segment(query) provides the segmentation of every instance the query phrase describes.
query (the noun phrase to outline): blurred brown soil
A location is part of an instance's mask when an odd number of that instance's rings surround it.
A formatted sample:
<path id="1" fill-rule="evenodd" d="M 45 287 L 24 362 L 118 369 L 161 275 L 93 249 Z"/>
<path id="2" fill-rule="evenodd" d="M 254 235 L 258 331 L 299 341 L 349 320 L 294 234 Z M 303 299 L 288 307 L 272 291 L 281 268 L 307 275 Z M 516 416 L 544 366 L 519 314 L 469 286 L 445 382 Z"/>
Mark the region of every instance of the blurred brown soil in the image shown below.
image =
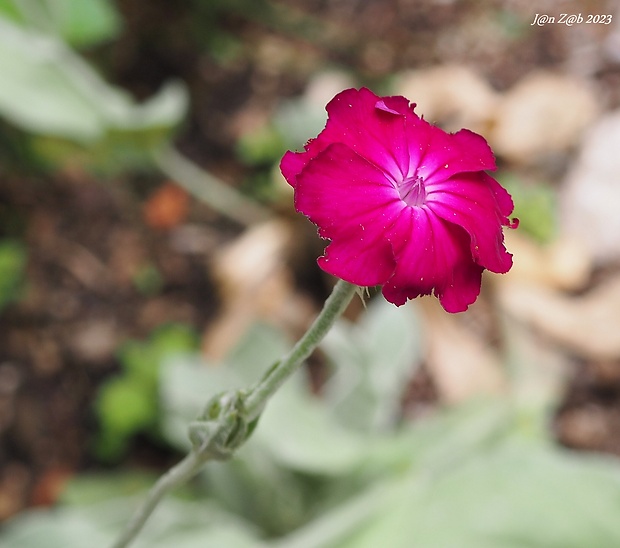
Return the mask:
<path id="1" fill-rule="evenodd" d="M 0 221 L 0 234 L 21 235 L 29 251 L 25 298 L 0 314 L 0 521 L 30 504 L 49 504 L 66 476 L 93 464 L 89 448 L 96 426 L 91 406 L 100 382 L 119 369 L 115 349 L 127 337 L 146 337 L 154 327 L 179 320 L 204 330 L 218 309 L 218 293 L 210 279 L 209 258 L 217 246 L 242 230 L 194 201 L 177 215 L 184 221 L 147 222 L 144 213 L 145 200 L 166 182 L 158 175 L 137 175 L 101 181 L 82 173 L 8 175 L 0 171 L 0 204 L 12 217 Z M 378 82 L 397 70 L 464 61 L 478 69 L 500 91 L 534 68 L 576 65 L 575 69 L 606 84 L 608 108 L 620 105 L 620 71 L 602 63 L 582 67 L 576 55 L 584 29 L 576 29 L 571 42 L 561 28 L 550 26 L 532 31 L 518 22 L 534 15 L 530 2 L 455 2 L 372 0 L 266 2 L 201 2 L 173 3 L 166 0 L 117 0 L 127 26 L 119 40 L 86 54 L 104 67 L 113 81 L 130 89 L 139 98 L 146 97 L 172 76 L 188 82 L 192 100 L 192 113 L 177 142 L 186 155 L 229 181 L 240 180 L 252 170 L 239 164 L 234 151 L 235 128 L 244 109 L 259 108 L 268 113 L 281 98 L 302 92 L 310 74 L 320 66 L 348 67 L 369 83 Z M 617 364 L 581 363 L 558 419 L 556 432 L 561 441 L 575 448 L 620 452 L 620 377 Z M 146 440 L 137 440 L 129 458 L 156 466 L 169 457 L 165 449 L 148 446 Z M 415 381 L 410 400 L 417 394 L 430 406 L 436 394 L 426 373 Z M 200 234 L 201 248 L 188 250 L 182 244 L 186 225 Z M 140 286 L 140 278 L 151 269 L 158 273 L 157 287 Z M 589 2 L 590 11 L 603 11 L 608 2 Z"/>
<path id="2" fill-rule="evenodd" d="M 217 297 L 210 281 L 205 254 L 227 233 L 209 229 L 209 213 L 201 215 L 199 205 L 190 214 L 193 219 L 201 218 L 206 249 L 187 253 L 174 248 L 174 232 L 150 228 L 144 221 L 140 199 L 126 181 L 94 181 L 84 177 L 73 179 L 61 176 L 43 180 L 5 179 L 0 190 L 3 202 L 12 204 L 26 229 L 25 238 L 29 256 L 24 297 L 0 315 L 0 494 L 0 510 L 9 514 L 32 497 L 46 501 L 46 496 L 30 494 L 31 488 L 40 493 L 40 474 L 67 472 L 88 464 L 89 446 L 96 428 L 91 407 L 99 382 L 119 369 L 115 351 L 126 338 L 144 338 L 157 326 L 170 322 L 181 322 L 198 327 L 206 323 L 217 308 Z M 155 269 L 159 276 L 153 289 L 140 284 L 140 276 Z"/>

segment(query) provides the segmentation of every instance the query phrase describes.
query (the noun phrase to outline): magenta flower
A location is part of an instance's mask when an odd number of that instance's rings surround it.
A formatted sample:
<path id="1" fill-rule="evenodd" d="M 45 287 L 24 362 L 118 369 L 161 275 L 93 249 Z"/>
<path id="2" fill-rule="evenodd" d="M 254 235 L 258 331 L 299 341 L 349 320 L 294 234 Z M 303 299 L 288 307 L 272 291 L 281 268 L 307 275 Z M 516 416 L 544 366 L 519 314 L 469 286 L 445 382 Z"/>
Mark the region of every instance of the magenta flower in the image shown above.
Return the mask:
<path id="1" fill-rule="evenodd" d="M 305 153 L 286 152 L 281 162 L 281 171 L 295 191 L 295 208 L 318 226 L 319 236 L 331 241 L 317 262 L 324 271 L 358 286 L 382 285 L 384 298 L 398 306 L 418 296 L 434 293 L 447 312 L 463 312 L 479 295 L 483 269 L 505 274 L 512 266 L 512 257 L 504 247 L 502 226 L 517 227 L 508 217 L 513 212 L 513 202 L 506 190 L 483 170 L 496 169 L 493 153 L 484 138 L 466 129 L 450 135 L 418 117 L 406 98 L 399 96 L 379 97 L 366 88 L 343 90 L 327 105 L 328 119 L 325 129 L 305 145 Z"/>

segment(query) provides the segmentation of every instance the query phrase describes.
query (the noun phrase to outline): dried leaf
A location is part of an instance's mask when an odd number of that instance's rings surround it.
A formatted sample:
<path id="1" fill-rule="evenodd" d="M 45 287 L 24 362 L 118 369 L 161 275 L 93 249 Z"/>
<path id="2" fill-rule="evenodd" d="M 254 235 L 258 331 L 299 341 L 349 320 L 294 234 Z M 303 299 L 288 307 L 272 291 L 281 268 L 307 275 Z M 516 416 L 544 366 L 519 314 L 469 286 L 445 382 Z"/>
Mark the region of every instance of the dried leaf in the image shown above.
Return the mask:
<path id="1" fill-rule="evenodd" d="M 174 184 L 169 182 L 162 185 L 150 196 L 144 205 L 144 215 L 146 223 L 153 228 L 164 230 L 170 229 L 182 223 L 187 217 L 189 209 L 189 197 L 186 191 Z"/>
<path id="2" fill-rule="evenodd" d="M 304 328 L 315 310 L 310 301 L 295 291 L 291 274 L 286 263 L 286 255 L 292 236 L 291 226 L 283 221 L 274 220 L 253 226 L 216 256 L 213 263 L 213 273 L 221 288 L 223 302 L 220 315 L 205 334 L 203 348 L 205 355 L 215 361 L 221 360 L 236 343 L 239 337 L 258 319 L 289 329 Z"/>
<path id="3" fill-rule="evenodd" d="M 568 77 L 545 72 L 535 72 L 526 77 L 507 92 L 498 108 L 494 129 L 490 136 L 491 143 L 496 152 L 512 161 L 531 164 L 547 155 L 566 151 L 577 142 L 585 128 L 594 121 L 599 111 L 598 102 L 594 93 L 584 82 Z"/>
<path id="4" fill-rule="evenodd" d="M 397 77 L 395 93 L 409 98 L 417 104 L 417 112 L 430 122 L 439 124 L 447 130 L 456 131 L 464 127 L 485 134 L 493 117 L 498 100 L 498 96 L 488 83 L 472 70 L 463 66 L 445 65 L 426 69 L 404 73 Z"/>
<path id="5" fill-rule="evenodd" d="M 566 238 L 560 238 L 546 245 L 539 245 L 531 239 L 523 236 L 517 232 L 506 232 L 505 237 L 507 247 L 513 255 L 513 267 L 508 274 L 499 278 L 500 282 L 512 283 L 514 281 L 524 281 L 549 287 L 570 290 L 579 290 L 584 288 L 589 281 L 592 269 L 592 262 L 588 252 L 577 240 Z"/>
<path id="6" fill-rule="evenodd" d="M 620 357 L 620 276 L 609 279 L 582 296 L 572 297 L 555 290 L 531 283 L 521 282 L 501 284 L 499 293 L 503 307 L 515 318 L 530 325 L 536 331 L 551 338 L 579 356 L 595 359 L 616 359 Z"/>
<path id="7" fill-rule="evenodd" d="M 587 248 L 599 264 L 620 260 L 620 216 L 617 211 L 620 200 L 620 186 L 618 177 L 620 172 L 620 111 L 616 111 L 600 120 L 586 136 L 580 153 L 575 164 L 568 173 L 561 198 L 560 217 L 560 225 L 563 232 L 569 236 L 579 241 Z"/>
<path id="8" fill-rule="evenodd" d="M 422 302 L 427 324 L 427 345 L 428 349 L 427 366 L 442 399 L 451 404 L 462 402 L 476 396 L 502 393 L 505 388 L 505 381 L 498 356 L 483 340 L 465 327 L 457 317 L 446 314 L 436 302 L 424 298 Z"/>

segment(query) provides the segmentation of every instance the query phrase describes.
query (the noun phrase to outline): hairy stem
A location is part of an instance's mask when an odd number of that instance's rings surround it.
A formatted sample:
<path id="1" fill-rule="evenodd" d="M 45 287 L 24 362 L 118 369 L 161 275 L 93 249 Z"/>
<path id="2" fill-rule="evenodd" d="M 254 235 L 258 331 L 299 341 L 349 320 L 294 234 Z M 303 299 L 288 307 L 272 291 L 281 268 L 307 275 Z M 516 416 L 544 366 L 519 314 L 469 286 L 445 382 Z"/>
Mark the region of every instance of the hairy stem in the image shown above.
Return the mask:
<path id="1" fill-rule="evenodd" d="M 121 535 L 112 546 L 112 548 L 125 548 L 133 542 L 145 524 L 147 520 L 165 495 L 197 474 L 204 462 L 200 455 L 197 451 L 192 450 L 186 457 L 160 477 L 148 493 L 145 500 L 136 512 L 126 527 Z"/>
<path id="2" fill-rule="evenodd" d="M 248 424 L 255 420 L 262 412 L 269 399 L 276 393 L 279 388 L 301 365 L 317 346 L 349 304 L 358 286 L 339 280 L 326 301 L 322 310 L 310 327 L 289 353 L 271 367 L 258 383 L 248 390 L 237 392 L 243 395 L 243 421 Z M 193 450 L 181 461 L 162 476 L 148 492 L 144 501 L 118 539 L 110 548 L 126 548 L 133 542 L 142 529 L 148 519 L 164 496 L 176 487 L 189 480 L 199 472 L 203 464 L 211 458 L 213 446 L 207 443 L 195 445 Z M 231 407 L 231 411 L 217 418 L 212 431 L 218 431 L 225 427 L 225 423 L 230 423 L 236 408 Z M 235 449 L 236 445 L 230 451 Z"/>
<path id="3" fill-rule="evenodd" d="M 331 328 L 338 317 L 344 312 L 355 293 L 358 286 L 339 280 L 325 303 L 321 312 L 307 331 L 286 356 L 276 363 L 250 391 L 245 400 L 245 408 L 248 420 L 251 421 L 260 415 L 267 401 L 290 376 L 298 369 L 301 364 L 312 352 Z"/>

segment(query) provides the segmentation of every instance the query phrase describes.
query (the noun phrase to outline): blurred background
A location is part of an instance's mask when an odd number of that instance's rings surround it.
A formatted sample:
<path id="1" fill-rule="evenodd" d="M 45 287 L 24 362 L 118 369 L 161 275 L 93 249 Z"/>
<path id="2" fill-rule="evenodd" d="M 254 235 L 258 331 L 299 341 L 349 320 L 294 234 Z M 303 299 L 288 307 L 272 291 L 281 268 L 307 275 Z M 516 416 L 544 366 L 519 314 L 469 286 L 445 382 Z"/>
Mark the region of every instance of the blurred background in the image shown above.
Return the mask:
<path id="1" fill-rule="evenodd" d="M 111 542 L 149 485 L 188 450 L 186 426 L 216 390 L 250 384 L 302 333 L 334 284 L 314 263 L 324 247 L 311 223 L 293 211 L 292 193 L 277 170 L 282 153 L 301 146 L 325 126 L 325 104 L 343 88 L 367 86 L 380 95 L 405 95 L 425 118 L 451 132 L 466 127 L 485 135 L 498 157 L 497 179 L 512 192 L 521 226 L 505 236 L 515 264 L 507 276 L 486 275 L 480 300 L 464 314 L 448 315 L 429 297 L 396 309 L 371 294 L 366 307 L 357 299 L 302 373 L 275 397 L 251 440 L 232 463 L 209 465 L 197 480 L 166 501 L 136 546 L 427 547 L 616 547 L 620 545 L 620 139 L 620 10 L 613 0 L 559 1 L 339 0 L 0 0 L 0 546 L 99 546 Z"/>

